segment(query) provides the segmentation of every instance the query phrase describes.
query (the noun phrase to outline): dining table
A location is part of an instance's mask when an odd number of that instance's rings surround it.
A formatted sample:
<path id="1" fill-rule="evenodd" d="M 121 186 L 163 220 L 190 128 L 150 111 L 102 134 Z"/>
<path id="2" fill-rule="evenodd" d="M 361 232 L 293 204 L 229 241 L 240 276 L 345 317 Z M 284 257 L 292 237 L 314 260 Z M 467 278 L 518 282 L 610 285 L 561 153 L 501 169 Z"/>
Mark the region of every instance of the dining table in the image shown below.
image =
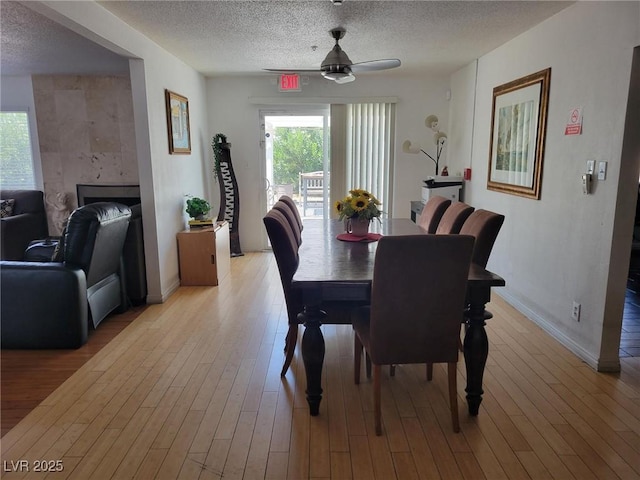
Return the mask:
<path id="1" fill-rule="evenodd" d="M 332 324 L 332 319 L 322 308 L 323 302 L 344 302 L 345 307 L 362 305 L 370 302 L 376 249 L 380 236 L 395 235 L 419 235 L 428 233 L 409 219 L 384 218 L 371 221 L 368 237 L 357 238 L 345 233 L 345 223 L 336 219 L 305 219 L 303 223 L 302 242 L 299 248 L 299 265 L 292 279 L 292 289 L 299 289 L 302 296 L 304 308 L 298 318 L 305 328 L 302 339 L 301 351 L 307 380 L 306 394 L 311 416 L 318 416 L 322 395 L 321 378 L 325 352 L 325 345 L 321 324 Z M 475 264 L 471 264 L 468 277 L 466 306 L 464 314 L 465 332 L 463 346 L 467 382 L 465 392 L 470 415 L 477 416 L 483 393 L 482 382 L 489 346 L 484 323 L 493 316 L 484 308 L 490 300 L 491 288 L 506 285 L 502 277 Z"/>

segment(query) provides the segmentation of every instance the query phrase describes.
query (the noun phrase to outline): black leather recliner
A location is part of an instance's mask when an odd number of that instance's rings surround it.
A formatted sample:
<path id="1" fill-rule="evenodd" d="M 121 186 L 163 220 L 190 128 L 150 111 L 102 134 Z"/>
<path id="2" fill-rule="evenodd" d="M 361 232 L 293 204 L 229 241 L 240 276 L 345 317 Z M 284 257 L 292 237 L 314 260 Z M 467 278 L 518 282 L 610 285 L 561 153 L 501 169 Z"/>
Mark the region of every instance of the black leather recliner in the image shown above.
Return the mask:
<path id="1" fill-rule="evenodd" d="M 1 348 L 47 349 L 54 348 L 78 348 L 87 341 L 90 317 L 94 328 L 113 310 L 126 308 L 127 303 L 124 281 L 121 277 L 122 265 L 122 252 L 131 213 L 130 208 L 118 203 L 99 202 L 80 207 L 73 212 L 69 218 L 66 232 L 60 243 L 62 262 L 24 262 L 0 261 L 1 319 Z"/>
<path id="2" fill-rule="evenodd" d="M 22 260 L 24 252 L 30 241 L 48 236 L 47 218 L 44 203 L 44 196 L 42 191 L 32 190 L 0 190 L 0 199 L 13 199 L 15 202 L 12 215 L 1 219 L 0 236 L 0 260 Z"/>

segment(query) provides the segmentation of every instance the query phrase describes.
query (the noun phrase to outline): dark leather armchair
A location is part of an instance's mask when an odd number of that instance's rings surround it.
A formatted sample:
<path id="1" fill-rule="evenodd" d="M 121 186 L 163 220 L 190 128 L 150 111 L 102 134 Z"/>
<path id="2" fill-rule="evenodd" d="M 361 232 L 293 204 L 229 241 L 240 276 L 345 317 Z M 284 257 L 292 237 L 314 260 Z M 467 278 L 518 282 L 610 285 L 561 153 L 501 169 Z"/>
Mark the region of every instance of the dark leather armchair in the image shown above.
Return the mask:
<path id="1" fill-rule="evenodd" d="M 48 229 L 44 201 L 43 192 L 35 190 L 0 190 L 0 197 L 4 200 L 11 199 L 15 201 L 12 215 L 1 219 L 0 237 L 0 260 L 22 260 L 24 252 L 30 241 L 48 236 Z"/>
<path id="2" fill-rule="evenodd" d="M 123 250 L 124 268 L 124 272 L 126 280 L 126 287 L 130 302 L 134 305 L 142 304 L 146 302 L 147 290 L 143 226 L 141 208 L 141 204 L 136 204 L 130 207 L 131 211 L 131 217 Z"/>
<path id="3" fill-rule="evenodd" d="M 120 204 L 101 202 L 79 207 L 70 215 L 66 232 L 60 242 L 62 262 L 22 262 L 6 261 L 0 262 L 1 318 L 1 348 L 47 349 L 52 348 L 78 348 L 87 341 L 90 318 L 94 328 L 111 312 L 126 305 L 125 285 L 121 278 L 122 264 L 122 251 L 131 214 L 129 207 Z"/>

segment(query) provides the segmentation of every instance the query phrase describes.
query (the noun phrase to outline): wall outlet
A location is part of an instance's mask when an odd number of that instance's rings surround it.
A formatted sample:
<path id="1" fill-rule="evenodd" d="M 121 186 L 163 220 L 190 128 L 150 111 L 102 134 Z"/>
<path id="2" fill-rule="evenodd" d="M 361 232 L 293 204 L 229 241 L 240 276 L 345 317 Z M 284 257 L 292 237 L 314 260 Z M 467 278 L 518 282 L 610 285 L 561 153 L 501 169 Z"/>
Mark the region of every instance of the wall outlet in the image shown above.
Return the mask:
<path id="1" fill-rule="evenodd" d="M 578 322 L 580 321 L 581 305 L 580 303 L 574 301 L 573 303 L 572 310 L 572 319 Z"/>

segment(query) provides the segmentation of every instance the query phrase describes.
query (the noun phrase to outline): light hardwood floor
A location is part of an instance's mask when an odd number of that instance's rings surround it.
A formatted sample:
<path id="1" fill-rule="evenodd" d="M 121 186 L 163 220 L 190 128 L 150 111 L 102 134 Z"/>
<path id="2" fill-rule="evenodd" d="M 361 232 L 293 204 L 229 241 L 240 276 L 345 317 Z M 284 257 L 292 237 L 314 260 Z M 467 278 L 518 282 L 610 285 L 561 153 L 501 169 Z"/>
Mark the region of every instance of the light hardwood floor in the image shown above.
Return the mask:
<path id="1" fill-rule="evenodd" d="M 147 306 L 140 305 L 129 308 L 126 312 L 108 316 L 100 325 L 100 329 L 90 329 L 88 342 L 76 350 L 0 350 L 0 388 L 1 422 L 2 437 L 14 427 L 32 410 L 36 407 L 106 345 L 138 316 Z"/>
<path id="2" fill-rule="evenodd" d="M 464 395 L 465 368 L 461 358 L 458 379 L 461 433 L 453 434 L 448 410 L 446 368 L 435 365 L 433 383 L 424 381 L 424 366 L 398 366 L 395 377 L 383 376 L 383 436 L 373 435 L 371 382 L 353 385 L 352 334 L 349 326 L 325 325 L 326 355 L 323 376 L 324 397 L 318 417 L 309 417 L 304 392 L 304 370 L 298 349 L 287 377 L 280 379 L 286 321 L 279 276 L 271 253 L 252 253 L 232 259 L 232 272 L 219 287 L 183 287 L 163 305 L 152 305 L 1 439 L 3 478 L 44 478 L 46 474 L 33 472 L 37 460 L 61 460 L 64 470 L 45 478 L 110 479 L 132 478 L 237 479 L 415 479 L 640 478 L 640 358 L 624 357 L 621 374 L 598 374 L 495 295 L 489 308 L 495 315 L 488 323 L 490 351 L 484 382 L 485 394 L 478 418 L 468 417 Z M 29 466 L 30 472 L 6 472 L 20 465 Z"/>

